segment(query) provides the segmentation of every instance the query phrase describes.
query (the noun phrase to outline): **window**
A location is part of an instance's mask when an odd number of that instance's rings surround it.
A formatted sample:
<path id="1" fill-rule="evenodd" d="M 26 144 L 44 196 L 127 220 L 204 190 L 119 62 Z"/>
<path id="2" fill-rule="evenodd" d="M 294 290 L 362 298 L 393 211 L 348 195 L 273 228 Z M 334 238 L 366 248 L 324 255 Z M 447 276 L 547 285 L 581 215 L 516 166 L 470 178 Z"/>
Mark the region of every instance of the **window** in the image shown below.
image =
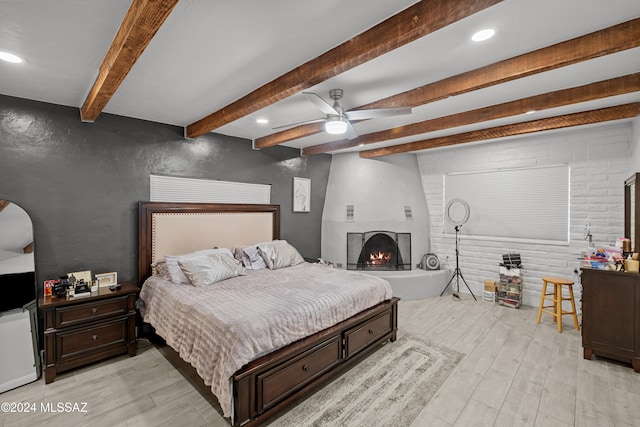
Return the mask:
<path id="1" fill-rule="evenodd" d="M 445 174 L 444 179 L 444 210 L 451 199 L 458 198 L 468 202 L 470 213 L 469 220 L 460 228 L 464 235 L 510 240 L 541 241 L 552 243 L 569 243 L 569 182 L 570 170 L 568 165 Z M 454 233 L 454 227 L 447 222 L 445 212 L 443 229 L 445 234 Z"/>

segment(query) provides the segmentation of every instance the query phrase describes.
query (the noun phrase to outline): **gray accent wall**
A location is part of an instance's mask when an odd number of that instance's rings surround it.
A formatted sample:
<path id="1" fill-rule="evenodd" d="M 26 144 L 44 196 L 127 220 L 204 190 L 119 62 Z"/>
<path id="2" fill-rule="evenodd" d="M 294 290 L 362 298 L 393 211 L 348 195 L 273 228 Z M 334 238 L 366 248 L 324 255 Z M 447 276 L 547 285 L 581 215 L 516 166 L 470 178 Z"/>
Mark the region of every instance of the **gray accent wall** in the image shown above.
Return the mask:
<path id="1" fill-rule="evenodd" d="M 251 141 L 211 133 L 194 139 L 184 139 L 183 128 L 102 113 L 94 123 L 81 123 L 78 109 L 0 95 L 0 198 L 12 201 L 23 207 L 33 219 L 36 269 L 40 293 L 43 280 L 55 278 L 72 271 L 90 270 L 94 273 L 117 271 L 121 280 L 134 280 L 137 276 L 137 202 L 149 200 L 149 174 L 264 184 L 271 184 L 271 203 L 281 205 L 282 220 L 281 237 L 296 246 L 304 257 L 315 258 L 320 256 L 322 214 L 331 160 L 329 155 L 301 157 L 298 150 L 285 147 L 274 147 L 263 150 L 253 150 Z M 311 178 L 311 213 L 292 213 L 292 177 Z"/>

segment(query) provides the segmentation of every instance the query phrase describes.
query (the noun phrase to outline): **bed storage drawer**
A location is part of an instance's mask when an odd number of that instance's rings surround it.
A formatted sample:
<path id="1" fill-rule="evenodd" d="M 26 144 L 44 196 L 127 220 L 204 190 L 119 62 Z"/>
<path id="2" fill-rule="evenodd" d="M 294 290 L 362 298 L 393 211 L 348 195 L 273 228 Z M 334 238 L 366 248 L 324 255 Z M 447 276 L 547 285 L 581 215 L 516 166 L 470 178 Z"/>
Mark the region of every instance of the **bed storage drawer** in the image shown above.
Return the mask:
<path id="1" fill-rule="evenodd" d="M 55 327 L 60 328 L 88 322 L 105 318 L 124 315 L 128 312 L 127 295 L 122 297 L 114 298 L 106 300 L 93 302 L 89 302 L 67 307 L 55 308 Z"/>
<path id="2" fill-rule="evenodd" d="M 325 372 L 341 361 L 341 344 L 339 335 L 332 338 L 298 357 L 286 362 L 271 370 L 259 375 L 257 379 L 259 392 L 258 409 L 260 411 L 276 403 Z"/>
<path id="3" fill-rule="evenodd" d="M 345 358 L 349 358 L 356 354 L 368 346 L 382 337 L 392 332 L 394 327 L 394 322 L 392 310 L 388 310 L 369 320 L 357 327 L 345 332 Z"/>

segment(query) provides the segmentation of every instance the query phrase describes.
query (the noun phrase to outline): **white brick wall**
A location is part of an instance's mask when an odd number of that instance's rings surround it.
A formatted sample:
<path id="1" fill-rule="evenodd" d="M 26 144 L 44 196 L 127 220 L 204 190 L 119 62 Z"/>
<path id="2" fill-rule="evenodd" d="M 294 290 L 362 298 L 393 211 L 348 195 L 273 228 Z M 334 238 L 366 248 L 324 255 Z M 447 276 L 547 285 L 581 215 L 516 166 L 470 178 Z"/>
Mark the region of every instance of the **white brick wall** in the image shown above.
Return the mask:
<path id="1" fill-rule="evenodd" d="M 525 268 L 523 304 L 538 307 L 543 276 L 550 275 L 571 278 L 578 282 L 573 269 L 579 268 L 581 252 L 588 247 L 583 237 L 583 230 L 587 221 L 591 222 L 593 239 L 596 246 L 613 244 L 624 232 L 624 180 L 632 174 L 630 157 L 632 127 L 630 121 L 567 131 L 560 131 L 487 143 L 471 144 L 428 151 L 417 156 L 431 222 L 431 250 L 438 255 L 444 268 L 455 269 L 455 237 L 443 235 L 443 177 L 445 173 L 456 172 L 540 166 L 566 163 L 570 164 L 570 243 L 566 245 L 534 244 L 465 238 L 462 226 L 460 245 L 460 268 L 466 281 L 476 297 L 481 298 L 485 279 L 498 279 L 498 267 L 502 254 L 509 252 L 520 253 Z M 578 299 L 580 286 L 574 286 L 574 291 Z M 462 281 L 460 287 L 461 292 L 468 292 Z"/>

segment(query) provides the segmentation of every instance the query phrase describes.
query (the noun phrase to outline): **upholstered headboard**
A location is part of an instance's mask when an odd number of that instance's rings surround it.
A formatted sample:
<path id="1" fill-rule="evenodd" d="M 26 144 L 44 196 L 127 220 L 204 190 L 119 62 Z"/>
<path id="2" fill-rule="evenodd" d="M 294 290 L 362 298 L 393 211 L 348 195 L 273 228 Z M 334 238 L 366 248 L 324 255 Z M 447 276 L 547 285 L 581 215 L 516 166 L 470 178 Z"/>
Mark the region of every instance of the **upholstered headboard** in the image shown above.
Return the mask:
<path id="1" fill-rule="evenodd" d="M 233 248 L 272 240 L 280 238 L 280 205 L 227 204 L 139 202 L 139 250 L 138 254 L 139 286 L 151 275 L 151 264 L 167 255 L 178 255 L 206 248 L 219 247 Z"/>

